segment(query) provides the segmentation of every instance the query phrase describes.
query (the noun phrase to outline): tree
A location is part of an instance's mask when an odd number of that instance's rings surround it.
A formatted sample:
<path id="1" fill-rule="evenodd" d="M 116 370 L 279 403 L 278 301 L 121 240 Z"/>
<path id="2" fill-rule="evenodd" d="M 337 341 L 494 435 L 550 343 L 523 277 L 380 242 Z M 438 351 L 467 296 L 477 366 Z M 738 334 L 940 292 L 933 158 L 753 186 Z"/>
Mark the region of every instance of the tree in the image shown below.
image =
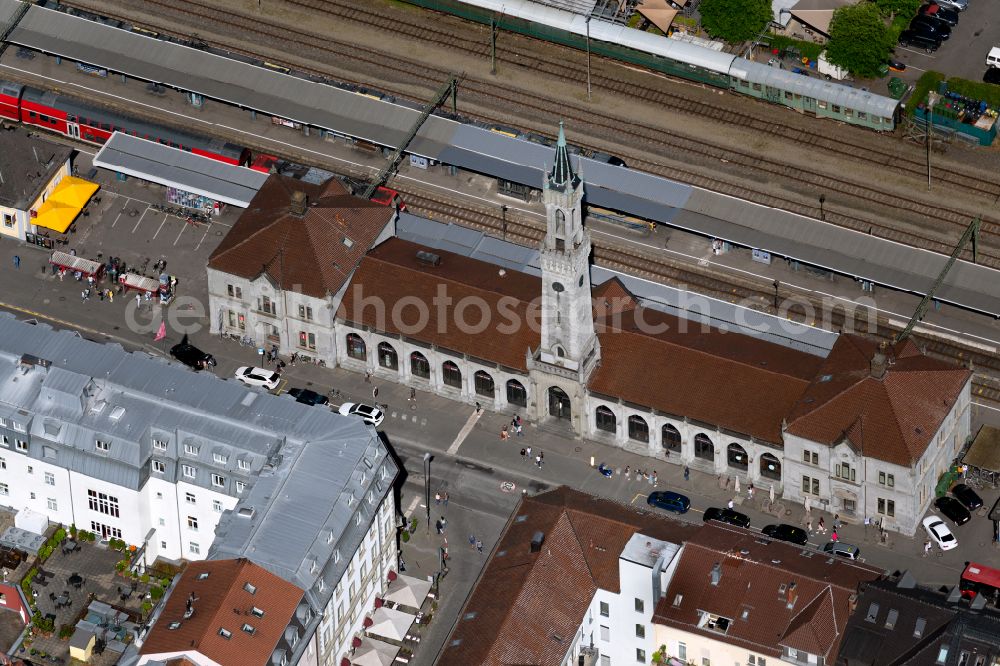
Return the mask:
<path id="1" fill-rule="evenodd" d="M 887 28 L 876 4 L 863 2 L 856 5 L 841 7 L 834 12 L 830 25 L 830 36 L 826 56 L 827 60 L 863 78 L 876 78 L 879 74 L 879 69 L 885 62 L 890 47 Z"/>
<path id="2" fill-rule="evenodd" d="M 921 0 L 874 0 L 874 4 L 878 7 L 882 15 L 888 17 L 893 17 L 897 15 L 914 15 L 921 4 Z"/>
<path id="3" fill-rule="evenodd" d="M 703 0 L 699 7 L 703 26 L 711 35 L 731 43 L 737 43 L 753 39 L 761 34 L 773 17 L 770 0 Z"/>

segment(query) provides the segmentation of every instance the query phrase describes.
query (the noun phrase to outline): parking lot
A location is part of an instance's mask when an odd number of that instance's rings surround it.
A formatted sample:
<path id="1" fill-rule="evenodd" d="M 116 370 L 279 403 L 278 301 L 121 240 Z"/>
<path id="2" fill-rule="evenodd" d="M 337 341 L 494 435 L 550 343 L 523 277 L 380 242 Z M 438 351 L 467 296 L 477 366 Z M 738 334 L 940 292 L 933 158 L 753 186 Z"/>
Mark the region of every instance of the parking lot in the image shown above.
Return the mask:
<path id="1" fill-rule="evenodd" d="M 932 70 L 944 73 L 948 76 L 981 81 L 986 70 L 985 59 L 991 47 L 1000 45 L 1000 19 L 993 19 L 997 7 L 988 0 L 969 0 L 969 8 L 960 14 L 959 23 L 952 31 L 949 39 L 934 53 L 928 54 L 922 49 L 914 47 L 895 47 L 895 59 L 907 64 L 907 71 L 900 76 L 912 84 L 924 71 Z"/>

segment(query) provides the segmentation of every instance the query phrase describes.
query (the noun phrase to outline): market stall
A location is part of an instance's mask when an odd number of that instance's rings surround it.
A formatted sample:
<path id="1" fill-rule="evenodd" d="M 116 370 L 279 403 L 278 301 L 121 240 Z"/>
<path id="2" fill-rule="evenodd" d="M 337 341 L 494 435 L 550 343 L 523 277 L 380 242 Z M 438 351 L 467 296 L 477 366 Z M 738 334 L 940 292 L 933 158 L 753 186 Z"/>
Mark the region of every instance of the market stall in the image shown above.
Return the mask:
<path id="1" fill-rule="evenodd" d="M 59 251 L 54 251 L 50 257 L 49 263 L 61 270 L 75 274 L 79 273 L 83 277 L 98 279 L 103 272 L 105 266 L 101 263 Z"/>
<path id="2" fill-rule="evenodd" d="M 160 288 L 160 284 L 158 280 L 132 272 L 127 272 L 119 275 L 118 279 L 119 283 L 125 288 L 126 292 L 133 290 L 144 292 L 150 295 L 158 293 Z"/>

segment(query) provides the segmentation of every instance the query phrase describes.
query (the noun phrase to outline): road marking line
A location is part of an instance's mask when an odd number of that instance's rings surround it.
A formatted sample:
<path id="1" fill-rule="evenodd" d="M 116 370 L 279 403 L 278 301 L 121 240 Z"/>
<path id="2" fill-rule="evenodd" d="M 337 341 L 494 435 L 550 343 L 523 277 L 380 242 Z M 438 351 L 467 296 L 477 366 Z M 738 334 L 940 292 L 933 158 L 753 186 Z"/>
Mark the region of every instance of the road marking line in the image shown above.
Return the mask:
<path id="1" fill-rule="evenodd" d="M 416 495 L 410 503 L 407 508 L 403 515 L 408 516 L 412 514 L 419 504 L 421 499 L 419 495 Z"/>
<path id="2" fill-rule="evenodd" d="M 184 231 L 187 226 L 191 226 L 185 221 L 184 221 L 178 234 L 178 235 L 173 244 L 175 246 L 178 244 Z"/>
<path id="3" fill-rule="evenodd" d="M 460 447 L 471 431 L 480 417 L 482 413 L 481 411 L 474 411 L 470 416 L 465 424 L 456 437 L 451 445 L 447 450 L 447 452 L 450 456 L 456 454 Z"/>
<path id="4" fill-rule="evenodd" d="M 138 220 L 135 226 L 132 231 L 132 233 L 135 233 L 142 221 L 146 213 L 149 209 L 150 210 L 147 206 L 143 211 Z"/>
<path id="5" fill-rule="evenodd" d="M 155 240 L 165 224 L 167 220 L 167 216 L 164 216 L 163 220 L 159 226 L 152 239 Z"/>

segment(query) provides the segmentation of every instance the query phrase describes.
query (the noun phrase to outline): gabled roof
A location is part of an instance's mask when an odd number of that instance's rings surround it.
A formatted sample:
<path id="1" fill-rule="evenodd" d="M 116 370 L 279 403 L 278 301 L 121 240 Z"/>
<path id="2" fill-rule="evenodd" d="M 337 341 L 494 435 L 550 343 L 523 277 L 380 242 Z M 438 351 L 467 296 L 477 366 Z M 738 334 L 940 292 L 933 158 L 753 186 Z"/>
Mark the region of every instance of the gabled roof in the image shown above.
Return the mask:
<path id="1" fill-rule="evenodd" d="M 764 542 L 742 531 L 707 523 L 685 544 L 665 595 L 656 606 L 653 622 L 677 629 L 698 634 L 777 658 L 785 646 L 829 659 L 836 655 L 850 611 L 850 598 L 862 583 L 879 577 L 881 570 L 836 559 L 781 542 Z M 706 613 L 730 620 L 724 632 L 699 625 Z M 717 564 L 720 574 L 717 585 L 712 585 L 712 573 Z"/>
<path id="2" fill-rule="evenodd" d="M 786 432 L 817 442 L 833 446 L 845 440 L 862 455 L 908 467 L 919 459 L 953 407 L 971 376 L 972 371 L 923 355 L 910 340 L 881 351 L 875 341 L 855 335 L 843 334 L 839 338 L 813 380 L 788 414 Z M 873 360 L 880 352 L 885 359 L 884 375 L 873 369 Z"/>
<path id="3" fill-rule="evenodd" d="M 376 330 L 400 334 L 448 349 L 526 372 L 526 355 L 529 348 L 537 349 L 540 344 L 537 307 L 531 303 L 541 296 L 541 279 L 518 271 L 503 270 L 494 264 L 438 249 L 434 250 L 393 237 L 374 249 L 363 259 L 345 294 L 337 316 L 357 324 L 372 326 Z M 441 259 L 436 265 L 427 253 Z M 371 303 L 372 297 L 377 297 L 378 305 Z M 418 258 L 418 252 L 424 252 L 424 259 Z M 428 319 L 419 325 L 424 313 Z"/>
<path id="4" fill-rule="evenodd" d="M 266 181 L 209 259 L 209 268 L 251 280 L 265 273 L 280 289 L 296 290 L 320 299 L 338 292 L 396 213 L 393 209 L 351 195 L 339 181 L 332 179 L 319 185 L 274 174 Z M 306 213 L 300 216 L 290 211 L 294 192 L 304 192 L 307 198 Z"/>
<path id="5" fill-rule="evenodd" d="M 805 389 L 822 361 L 819 357 L 752 337 L 707 326 L 655 310 L 639 307 L 612 312 L 597 322 L 602 358 L 589 383 L 590 390 L 682 417 L 686 417 L 748 435 L 781 446 L 781 421 Z M 615 294 L 616 286 L 609 285 L 606 293 Z"/>
<path id="6" fill-rule="evenodd" d="M 140 650 L 140 654 L 147 655 L 195 651 L 223 666 L 264 666 L 270 663 L 272 653 L 283 638 L 286 629 L 295 618 L 295 613 L 304 591 L 245 559 L 194 562 L 189 565 L 172 591 L 160 616 Z M 190 618 L 184 618 L 189 602 L 193 612 Z M 244 625 L 251 627 L 254 631 L 244 630 Z M 172 623 L 180 624 L 171 630 Z"/>
<path id="7" fill-rule="evenodd" d="M 633 535 L 639 533 L 660 540 L 679 543 L 699 528 L 565 487 L 522 499 L 477 583 L 438 662 L 442 664 L 474 664 L 484 666 L 523 664 L 560 666 L 598 588 L 619 592 L 619 557 Z M 537 531 L 545 534 L 540 552 L 532 553 L 529 544 Z"/>

